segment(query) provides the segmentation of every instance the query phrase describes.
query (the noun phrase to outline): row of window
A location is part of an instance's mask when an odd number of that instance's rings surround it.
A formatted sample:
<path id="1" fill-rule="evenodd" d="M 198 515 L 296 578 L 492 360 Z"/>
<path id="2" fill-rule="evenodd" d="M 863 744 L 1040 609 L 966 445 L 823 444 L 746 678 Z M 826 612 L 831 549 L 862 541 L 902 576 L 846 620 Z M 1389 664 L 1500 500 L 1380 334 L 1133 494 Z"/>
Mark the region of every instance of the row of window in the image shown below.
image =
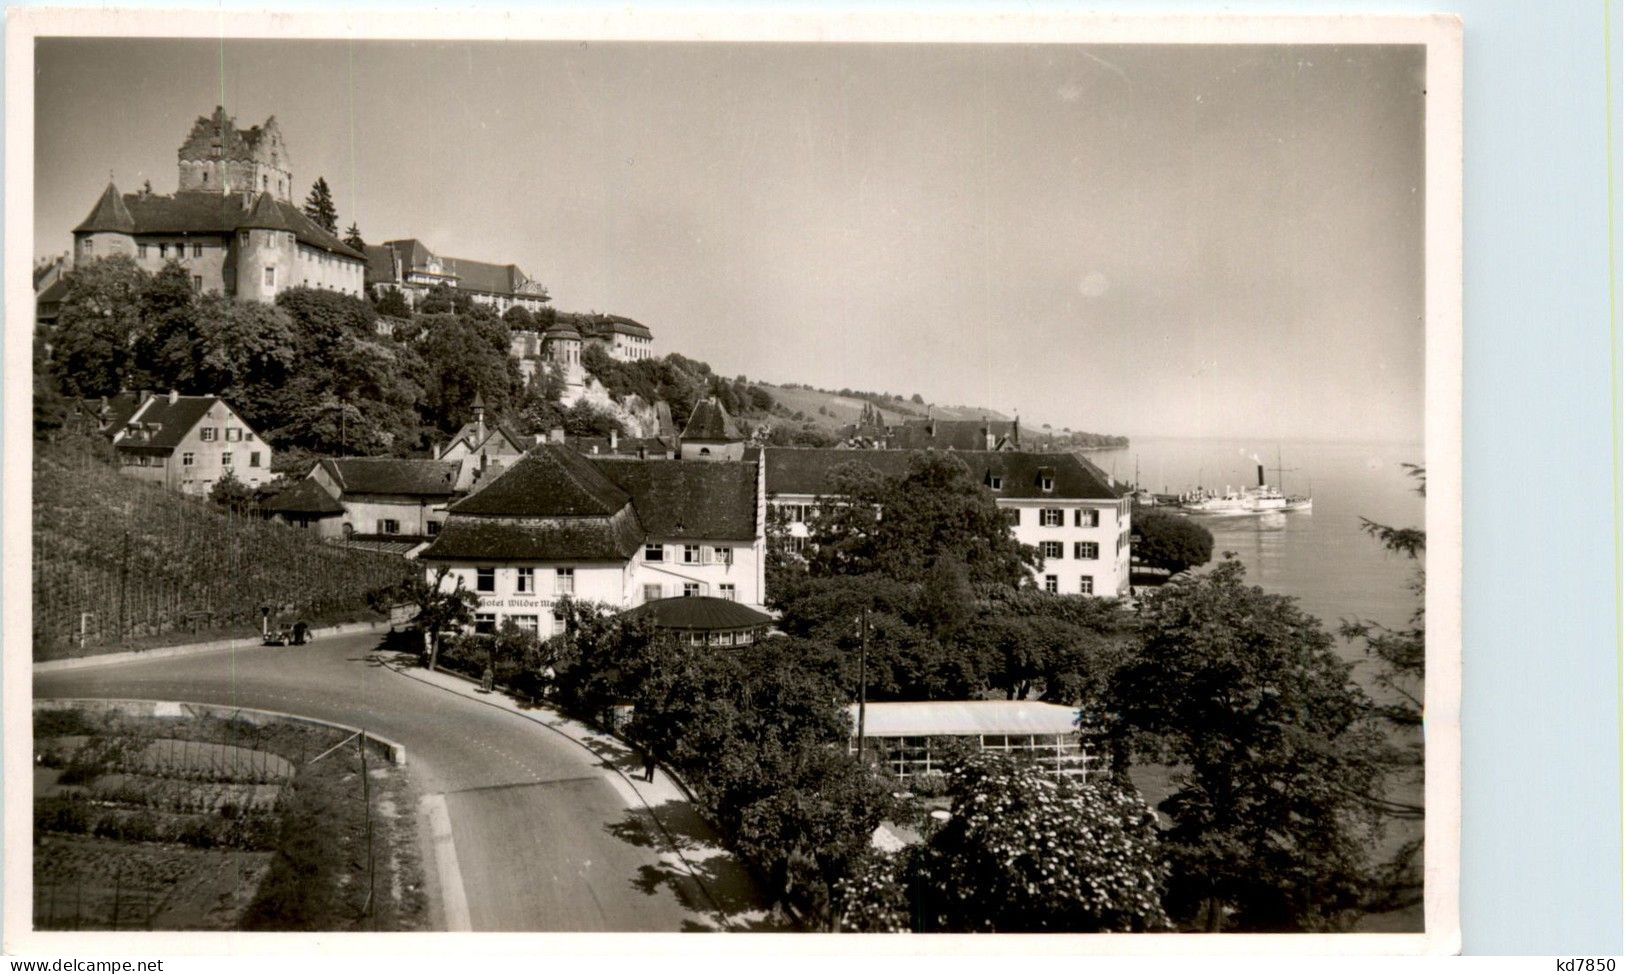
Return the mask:
<path id="1" fill-rule="evenodd" d="M 235 427 L 225 427 L 223 435 L 220 427 L 202 427 L 199 432 L 200 440 L 204 442 L 215 442 L 222 439 L 226 442 L 235 442 L 244 441 L 251 442 L 255 441 L 255 435 L 252 431 Z"/>
<path id="2" fill-rule="evenodd" d="M 1080 560 L 1095 560 L 1099 558 L 1099 545 L 1095 542 L 1078 541 L 1073 543 L 1073 551 L 1072 558 Z M 1062 542 L 1056 541 L 1045 541 L 1040 544 L 1041 553 L 1046 560 L 1063 559 L 1064 546 Z"/>
<path id="3" fill-rule="evenodd" d="M 1053 475 L 1046 471 L 1039 476 L 1039 484 L 1041 491 L 1047 493 L 1053 492 L 1055 483 Z M 1003 490 L 1003 475 L 990 474 L 987 479 L 987 485 L 993 491 L 997 492 Z"/>
<path id="4" fill-rule="evenodd" d="M 643 602 L 650 602 L 666 598 L 670 594 L 662 584 L 650 583 L 643 586 Z M 680 594 L 684 597 L 699 597 L 707 594 L 705 583 L 689 581 L 681 583 Z M 717 596 L 730 601 L 737 601 L 737 591 L 735 583 L 719 583 Z"/>
<path id="5" fill-rule="evenodd" d="M 376 521 L 377 529 L 376 534 L 396 535 L 400 533 L 400 523 L 398 519 L 390 518 L 381 518 Z M 428 537 L 436 537 L 441 527 L 440 522 L 428 521 L 425 524 L 425 531 Z"/>
<path id="6" fill-rule="evenodd" d="M 699 565 L 716 564 L 729 566 L 733 564 L 733 549 L 729 547 L 716 547 L 693 544 L 676 545 L 678 563 L 689 565 Z M 667 546 L 660 544 L 646 544 L 644 548 L 644 562 L 649 563 L 665 563 L 667 554 Z"/>
<path id="7" fill-rule="evenodd" d="M 1046 574 L 1043 585 L 1045 591 L 1052 594 L 1060 594 L 1059 576 L 1052 574 Z M 1080 577 L 1079 593 L 1087 595 L 1094 593 L 1094 576 L 1085 575 Z"/>
<path id="8" fill-rule="evenodd" d="M 1098 527 L 1100 523 L 1100 510 L 1091 508 L 1078 508 L 1073 510 L 1072 526 L 1089 528 Z M 1043 527 L 1062 527 L 1066 525 L 1065 509 L 1039 509 L 1039 525 Z M 1021 526 L 1023 513 L 1021 508 L 1003 508 L 1006 519 L 1013 526 Z"/>
<path id="9" fill-rule="evenodd" d="M 261 452 L 252 450 L 249 454 L 249 460 L 248 467 L 257 468 L 261 466 Z M 185 451 L 182 455 L 182 467 L 192 467 L 195 463 L 195 453 Z M 220 454 L 220 461 L 222 466 L 232 466 L 234 462 L 233 452 L 225 451 Z"/>
<path id="10" fill-rule="evenodd" d="M 156 244 L 158 255 L 161 259 L 166 259 L 172 256 L 177 259 L 185 258 L 186 254 L 187 244 L 183 242 L 170 243 L 160 242 Z M 195 258 L 203 257 L 204 244 L 193 242 L 191 246 L 191 256 Z M 149 255 L 149 243 L 137 243 L 138 258 L 146 259 Z"/>

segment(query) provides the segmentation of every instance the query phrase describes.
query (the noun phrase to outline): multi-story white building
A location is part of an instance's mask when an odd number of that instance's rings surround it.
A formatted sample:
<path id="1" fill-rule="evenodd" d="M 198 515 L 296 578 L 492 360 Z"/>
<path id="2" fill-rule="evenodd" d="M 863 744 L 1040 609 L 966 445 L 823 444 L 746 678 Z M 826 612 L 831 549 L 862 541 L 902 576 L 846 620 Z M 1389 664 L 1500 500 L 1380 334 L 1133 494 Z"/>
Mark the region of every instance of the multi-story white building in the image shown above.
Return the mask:
<path id="1" fill-rule="evenodd" d="M 761 464 L 585 456 L 567 446 L 550 443 L 535 447 L 484 486 L 449 508 L 447 521 L 433 542 L 418 555 L 432 578 L 439 568 L 449 569 L 444 585 L 465 587 L 479 598 L 475 628 L 490 631 L 509 619 L 546 637 L 556 631 L 555 611 L 564 598 L 596 602 L 620 610 L 671 597 L 710 596 L 761 608 L 765 586 L 765 505 Z"/>
<path id="2" fill-rule="evenodd" d="M 500 314 L 515 306 L 534 312 L 542 310 L 549 298 L 546 288 L 514 264 L 500 264 L 438 255 L 417 239 L 407 238 L 365 247 L 366 283 L 370 288 L 398 290 L 409 306 L 415 307 L 438 285 L 443 285 L 469 297 L 475 303 L 490 307 Z"/>
<path id="3" fill-rule="evenodd" d="M 207 494 L 228 473 L 250 488 L 271 481 L 271 448 L 228 404 L 214 396 L 181 396 L 172 391 L 166 395 L 139 394 L 133 397 L 121 396 L 107 410 L 117 414 L 108 428 L 124 474 L 188 494 Z"/>
<path id="4" fill-rule="evenodd" d="M 1038 549 L 1043 561 L 1033 572 L 1034 584 L 1045 590 L 1062 594 L 1125 595 L 1129 592 L 1129 544 L 1130 500 L 1103 472 L 1075 454 L 956 450 L 950 454 L 965 462 L 974 478 L 990 491 L 1011 525 L 1015 539 Z M 910 451 L 767 448 L 762 450 L 768 503 L 786 515 L 790 546 L 800 548 L 808 535 L 807 521 L 820 502 L 830 498 L 830 473 L 840 464 L 865 462 L 883 476 L 902 476 L 907 470 Z"/>

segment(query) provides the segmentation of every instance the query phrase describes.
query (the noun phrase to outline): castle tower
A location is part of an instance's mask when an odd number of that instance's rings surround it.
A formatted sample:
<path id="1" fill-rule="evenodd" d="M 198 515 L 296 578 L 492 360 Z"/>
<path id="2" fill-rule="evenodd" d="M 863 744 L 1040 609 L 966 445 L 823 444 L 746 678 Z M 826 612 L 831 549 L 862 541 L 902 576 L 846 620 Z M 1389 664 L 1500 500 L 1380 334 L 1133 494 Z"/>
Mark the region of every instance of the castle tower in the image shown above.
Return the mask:
<path id="1" fill-rule="evenodd" d="M 235 249 L 236 287 L 238 296 L 243 299 L 271 303 L 280 291 L 292 285 L 297 255 L 295 234 L 269 194 L 263 193 L 258 195 L 247 217 L 238 224 Z"/>
<path id="2" fill-rule="evenodd" d="M 198 118 L 178 153 L 178 188 L 182 191 L 230 193 L 237 192 L 269 193 L 278 199 L 293 203 L 291 164 L 279 125 L 273 115 L 263 125 L 239 130 L 234 120 L 218 105 L 211 116 Z"/>

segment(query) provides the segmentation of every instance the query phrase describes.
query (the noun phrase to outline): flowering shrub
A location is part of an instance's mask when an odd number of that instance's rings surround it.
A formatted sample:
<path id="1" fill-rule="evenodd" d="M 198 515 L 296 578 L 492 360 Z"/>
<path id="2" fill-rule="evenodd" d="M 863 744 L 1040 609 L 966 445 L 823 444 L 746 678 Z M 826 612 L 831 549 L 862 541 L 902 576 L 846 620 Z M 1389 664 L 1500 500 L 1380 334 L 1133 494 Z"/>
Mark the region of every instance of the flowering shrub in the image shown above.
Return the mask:
<path id="1" fill-rule="evenodd" d="M 910 929 L 923 932 L 1136 932 L 1171 928 L 1161 902 L 1168 871 L 1159 848 L 1154 813 L 1138 796 L 1108 784 L 1080 784 L 1053 780 L 1037 768 L 999 755 L 980 753 L 968 756 L 951 770 L 952 818 L 922 846 L 893 856 L 874 855 L 854 869 L 842 887 L 845 929 L 874 931 Z"/>

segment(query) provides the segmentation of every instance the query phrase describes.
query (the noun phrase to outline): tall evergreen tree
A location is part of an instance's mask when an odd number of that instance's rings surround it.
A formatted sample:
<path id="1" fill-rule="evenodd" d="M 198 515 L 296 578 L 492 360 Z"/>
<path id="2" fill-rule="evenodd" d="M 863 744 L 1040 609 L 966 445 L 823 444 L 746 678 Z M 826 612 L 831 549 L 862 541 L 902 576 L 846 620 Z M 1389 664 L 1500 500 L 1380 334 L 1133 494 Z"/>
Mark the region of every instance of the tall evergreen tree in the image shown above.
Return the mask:
<path id="1" fill-rule="evenodd" d="M 359 250 L 365 246 L 365 243 L 359 232 L 357 223 L 353 221 L 347 230 L 343 241 L 345 244 Z"/>
<path id="2" fill-rule="evenodd" d="M 330 189 L 323 176 L 317 178 L 303 207 L 305 215 L 329 233 L 337 236 L 337 214 Z"/>

